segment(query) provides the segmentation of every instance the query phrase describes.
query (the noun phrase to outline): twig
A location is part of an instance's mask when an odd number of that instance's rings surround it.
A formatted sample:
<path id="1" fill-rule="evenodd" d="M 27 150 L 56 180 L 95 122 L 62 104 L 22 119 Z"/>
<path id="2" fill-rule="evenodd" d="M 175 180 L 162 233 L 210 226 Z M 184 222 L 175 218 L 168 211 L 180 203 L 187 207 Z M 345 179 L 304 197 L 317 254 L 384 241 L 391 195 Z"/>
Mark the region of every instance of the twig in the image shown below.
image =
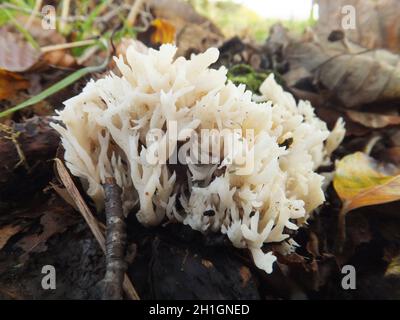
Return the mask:
<path id="1" fill-rule="evenodd" d="M 43 0 L 36 0 L 34 8 L 29 17 L 28 20 L 25 25 L 25 29 L 29 29 L 32 23 L 34 18 L 39 14 L 39 11 L 42 6 Z"/>
<path id="2" fill-rule="evenodd" d="M 62 161 L 56 158 L 55 161 L 58 173 L 62 182 L 74 201 L 80 212 L 84 218 L 104 253 L 106 250 L 105 239 L 104 235 L 101 231 L 98 223 L 83 199 L 69 174 Z M 136 291 L 132 283 L 125 272 L 123 283 L 123 288 L 126 294 L 130 299 L 135 300 L 140 300 L 139 296 Z"/>
<path id="3" fill-rule="evenodd" d="M 106 273 L 103 281 L 104 285 L 103 299 L 108 300 L 122 300 L 122 288 L 123 276 L 127 268 L 127 264 L 125 260 L 126 234 L 126 230 L 122 208 L 121 189 L 116 183 L 114 178 L 106 178 L 106 181 L 103 187 L 105 195 L 106 230 Z"/>
<path id="4" fill-rule="evenodd" d="M 53 45 L 51 45 L 45 46 L 40 49 L 42 53 L 50 52 L 51 51 L 67 49 L 77 47 L 85 46 L 94 44 L 98 42 L 98 39 L 89 39 L 87 40 L 77 41 L 68 43 L 64 43 Z"/>
<path id="5" fill-rule="evenodd" d="M 60 22 L 59 29 L 61 33 L 64 33 L 65 29 L 67 25 L 65 18 L 68 17 L 69 12 L 70 8 L 70 0 L 63 0 L 62 5 L 61 18 L 62 18 Z"/>
<path id="6" fill-rule="evenodd" d="M 84 61 L 85 62 L 99 50 L 99 46 L 97 45 L 95 45 L 86 49 L 85 50 L 82 55 L 77 58 L 76 61 L 78 65 L 83 65 Z"/>
<path id="7" fill-rule="evenodd" d="M 61 180 L 68 192 L 71 196 L 79 210 L 89 227 L 99 244 L 102 250 L 105 252 L 105 238 L 99 227 L 98 223 L 83 199 L 80 194 L 64 165 L 60 159 L 56 158 L 55 160 L 58 172 Z"/>
<path id="8" fill-rule="evenodd" d="M 8 135 L 4 136 L 3 138 L 10 140 L 15 146 L 18 155 L 20 160 L 18 162 L 14 167 L 14 169 L 21 165 L 22 164 L 24 164 L 25 168 L 28 172 L 29 166 L 26 160 L 26 158 L 21 146 L 18 140 L 18 138 L 21 132 L 16 132 L 11 128 L 1 123 L 0 124 L 0 132 L 3 132 Z"/>
<path id="9" fill-rule="evenodd" d="M 127 21 L 127 25 L 128 27 L 132 27 L 134 24 L 136 20 L 136 18 L 145 0 L 135 0 L 134 4 L 133 4 L 128 16 Z"/>
<path id="10" fill-rule="evenodd" d="M 370 155 L 371 152 L 374 147 L 379 140 L 381 140 L 382 137 L 378 135 L 376 135 L 369 139 L 369 140 L 366 145 L 364 149 L 364 153 L 368 155 Z"/>

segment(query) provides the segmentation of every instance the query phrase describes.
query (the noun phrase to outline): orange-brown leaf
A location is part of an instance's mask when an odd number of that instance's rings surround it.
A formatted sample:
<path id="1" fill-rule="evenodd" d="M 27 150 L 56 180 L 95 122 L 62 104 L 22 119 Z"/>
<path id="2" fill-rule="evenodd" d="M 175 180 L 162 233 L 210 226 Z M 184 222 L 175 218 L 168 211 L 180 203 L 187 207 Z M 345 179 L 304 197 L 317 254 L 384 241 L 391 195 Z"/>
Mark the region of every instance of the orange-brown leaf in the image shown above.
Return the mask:
<path id="1" fill-rule="evenodd" d="M 373 128 L 381 128 L 392 125 L 400 125 L 400 116 L 396 115 L 389 115 L 372 113 L 366 112 L 362 112 L 350 110 L 346 112 L 350 119 L 356 122 L 361 124 L 366 127 Z"/>
<path id="2" fill-rule="evenodd" d="M 151 35 L 150 39 L 153 44 L 161 44 L 170 43 L 174 42 L 175 37 L 175 33 L 176 31 L 174 25 L 172 24 L 168 21 L 164 19 L 161 19 L 157 18 L 159 19 L 155 19 L 151 22 L 151 26 L 155 28 L 154 29 L 153 33 Z"/>
<path id="3" fill-rule="evenodd" d="M 16 92 L 23 89 L 27 89 L 29 86 L 29 81 L 28 81 L 21 76 L 15 73 L 0 69 L 0 100 L 4 99 L 8 99 L 13 96 Z"/>
<path id="4" fill-rule="evenodd" d="M 17 233 L 22 229 L 21 226 L 17 225 L 5 225 L 7 226 L 0 227 L 0 250 L 4 247 L 10 238 Z"/>

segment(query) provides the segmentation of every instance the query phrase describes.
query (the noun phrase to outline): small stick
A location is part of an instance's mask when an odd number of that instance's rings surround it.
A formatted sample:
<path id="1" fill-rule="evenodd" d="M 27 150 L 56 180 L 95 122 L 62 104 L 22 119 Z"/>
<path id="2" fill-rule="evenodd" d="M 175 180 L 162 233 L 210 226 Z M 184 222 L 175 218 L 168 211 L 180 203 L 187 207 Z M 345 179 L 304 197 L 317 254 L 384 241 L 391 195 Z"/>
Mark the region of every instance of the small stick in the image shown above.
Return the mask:
<path id="1" fill-rule="evenodd" d="M 125 260 L 126 238 L 126 230 L 122 208 L 121 189 L 116 183 L 115 178 L 107 178 L 104 185 L 105 199 L 106 227 L 106 273 L 103 281 L 104 285 L 103 299 L 110 300 L 122 300 L 122 285 L 125 272 L 127 268 L 127 264 Z"/>
<path id="2" fill-rule="evenodd" d="M 65 30 L 67 25 L 66 20 L 67 16 L 68 18 L 70 7 L 70 0 L 64 0 L 62 3 L 62 7 L 61 18 L 62 18 L 59 25 L 59 29 L 62 34 Z"/>
<path id="3" fill-rule="evenodd" d="M 136 18 L 145 0 L 135 0 L 129 13 L 127 19 L 127 26 L 131 27 L 135 24 L 136 20 Z"/>
<path id="4" fill-rule="evenodd" d="M 107 251 L 106 250 L 105 239 L 103 234 L 101 231 L 98 223 L 80 194 L 71 177 L 68 172 L 63 163 L 60 159 L 56 158 L 55 161 L 57 169 L 58 174 L 66 189 L 74 201 L 80 212 L 84 218 L 93 234 L 98 242 L 103 252 Z M 126 273 L 125 273 L 123 285 L 124 290 L 128 297 L 133 300 L 141 300 L 133 285 Z"/>
<path id="5" fill-rule="evenodd" d="M 43 0 L 36 0 L 35 3 L 34 9 L 33 10 L 29 17 L 27 22 L 24 27 L 26 28 L 24 29 L 29 29 L 32 23 L 34 18 L 39 15 L 39 11 L 42 6 Z"/>
<path id="6" fill-rule="evenodd" d="M 77 47 L 91 45 L 96 43 L 97 41 L 98 43 L 98 39 L 90 39 L 86 40 L 78 41 L 75 42 L 65 43 L 53 45 L 44 46 L 40 48 L 40 49 L 42 53 L 46 53 L 51 51 L 67 49 Z"/>

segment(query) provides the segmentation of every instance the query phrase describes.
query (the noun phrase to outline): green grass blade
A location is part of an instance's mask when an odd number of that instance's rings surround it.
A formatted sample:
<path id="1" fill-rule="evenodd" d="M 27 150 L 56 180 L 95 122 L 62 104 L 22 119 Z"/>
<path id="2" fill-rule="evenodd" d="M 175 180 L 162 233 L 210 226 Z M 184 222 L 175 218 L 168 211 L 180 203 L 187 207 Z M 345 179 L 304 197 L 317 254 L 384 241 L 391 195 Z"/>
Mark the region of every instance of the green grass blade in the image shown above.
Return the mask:
<path id="1" fill-rule="evenodd" d="M 36 41 L 29 32 L 29 31 L 24 28 L 14 17 L 7 9 L 3 9 L 4 13 L 9 17 L 10 21 L 14 24 L 17 29 L 31 45 L 34 49 L 39 50 L 40 48 L 39 44 Z"/>
<path id="2" fill-rule="evenodd" d="M 15 106 L 1 112 L 0 113 L 0 118 L 4 117 L 24 108 L 40 102 L 41 101 L 54 94 L 75 82 L 84 76 L 90 73 L 94 72 L 98 72 L 106 68 L 109 62 L 109 58 L 106 58 L 102 64 L 98 66 L 91 66 L 80 69 L 76 71 L 60 81 L 46 89 L 37 95 Z"/>

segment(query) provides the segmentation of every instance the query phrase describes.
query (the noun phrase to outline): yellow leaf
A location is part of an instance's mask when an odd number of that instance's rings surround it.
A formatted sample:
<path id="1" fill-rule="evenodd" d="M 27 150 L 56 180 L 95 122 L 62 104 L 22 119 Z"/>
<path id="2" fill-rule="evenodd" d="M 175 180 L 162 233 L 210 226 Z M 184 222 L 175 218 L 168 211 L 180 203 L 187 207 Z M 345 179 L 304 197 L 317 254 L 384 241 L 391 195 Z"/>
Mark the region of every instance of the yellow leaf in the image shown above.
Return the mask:
<path id="1" fill-rule="evenodd" d="M 395 256 L 389 264 L 385 272 L 385 277 L 388 276 L 400 276 L 400 255 L 396 256 L 396 258 Z"/>
<path id="2" fill-rule="evenodd" d="M 176 33 L 175 27 L 171 23 L 166 20 L 157 18 L 157 19 L 152 20 L 151 25 L 154 29 L 153 33 L 151 35 L 150 39 L 153 44 L 159 44 L 170 43 L 174 42 L 175 36 L 175 31 Z"/>
<path id="3" fill-rule="evenodd" d="M 339 235 L 342 243 L 345 238 L 345 216 L 348 212 L 357 208 L 400 200 L 400 175 L 399 169 L 389 165 L 382 165 L 366 154 L 361 152 L 356 153 L 346 156 L 337 162 L 333 185 L 343 204 L 339 217 Z"/>
<path id="4" fill-rule="evenodd" d="M 333 184 L 336 191 L 343 202 L 346 212 L 361 207 L 371 205 L 386 203 L 400 199 L 400 176 L 393 167 L 387 166 L 385 167 L 378 164 L 375 160 L 364 153 L 360 152 L 356 152 L 341 159 L 337 164 Z"/>

